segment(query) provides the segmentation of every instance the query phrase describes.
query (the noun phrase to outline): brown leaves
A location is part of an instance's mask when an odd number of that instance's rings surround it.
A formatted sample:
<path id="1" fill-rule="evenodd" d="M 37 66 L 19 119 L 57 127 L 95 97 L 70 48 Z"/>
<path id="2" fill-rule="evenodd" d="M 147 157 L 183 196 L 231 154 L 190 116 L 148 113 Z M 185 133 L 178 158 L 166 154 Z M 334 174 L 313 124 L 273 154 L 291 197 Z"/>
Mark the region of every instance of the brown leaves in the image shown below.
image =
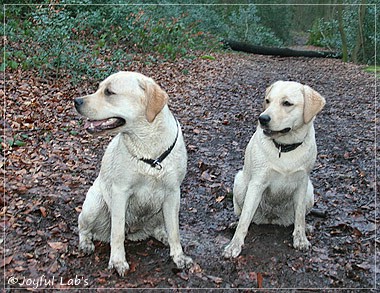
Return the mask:
<path id="1" fill-rule="evenodd" d="M 2 268 L 11 263 L 11 262 L 13 258 L 13 256 L 9 256 L 9 257 L 2 258 L 0 261 L 0 267 L 2 267 Z"/>
<path id="2" fill-rule="evenodd" d="M 5 256 L 2 263 L 8 276 L 20 273 L 36 278 L 44 274 L 69 280 L 81 275 L 88 276 L 89 286 L 96 288 L 203 288 L 271 288 L 289 287 L 318 288 L 343 287 L 358 288 L 371 287 L 373 283 L 374 232 L 377 224 L 374 200 L 375 181 L 373 165 L 374 142 L 373 133 L 373 85 L 360 72 L 360 67 L 331 60 L 310 60 L 251 55 L 215 54 L 215 60 L 187 59 L 175 63 L 165 62 L 148 66 L 143 55 L 140 61 L 131 63 L 129 70 L 139 71 L 153 78 L 169 95 L 169 106 L 181 124 L 188 151 L 188 172 L 182 187 L 180 219 L 181 241 L 185 251 L 199 264 L 189 270 L 174 270 L 168 248 L 152 240 L 133 243 L 126 240 L 126 256 L 131 268 L 126 278 L 122 279 L 107 268 L 110 251 L 109 244 L 96 242 L 95 255 L 84 256 L 78 252 L 77 219 L 86 193 L 96 176 L 104 149 L 111 137 L 91 137 L 82 130 L 82 119 L 73 108 L 73 98 L 89 93 L 96 88 L 97 82 L 72 86 L 68 79 L 56 80 L 52 78 L 38 79 L 33 72 L 6 73 L 6 104 L 5 119 L 0 125 L 5 130 L 5 139 L 1 143 L 6 160 L 0 160 L 0 168 L 5 180 L 1 227 L 7 232 L 1 253 Z M 232 208 L 232 189 L 234 176 L 243 164 L 244 149 L 256 128 L 256 123 L 266 86 L 276 80 L 285 78 L 305 82 L 321 91 L 327 99 L 327 105 L 315 122 L 319 155 L 312 177 L 315 189 L 316 207 L 328 212 L 324 219 L 308 215 L 306 221 L 317 228 L 310 237 L 313 249 L 305 253 L 294 250 L 291 246 L 292 228 L 251 225 L 245 243 L 242 256 L 236 260 L 223 260 L 220 252 L 232 237 L 234 231 L 226 227 L 237 220 Z"/>
<path id="3" fill-rule="evenodd" d="M 48 245 L 52 248 L 57 251 L 61 251 L 61 250 L 63 251 L 67 250 L 67 243 L 59 242 L 48 242 Z"/>
<path id="4" fill-rule="evenodd" d="M 41 206 L 39 209 L 40 209 L 41 214 L 45 219 L 47 215 L 46 208 Z"/>

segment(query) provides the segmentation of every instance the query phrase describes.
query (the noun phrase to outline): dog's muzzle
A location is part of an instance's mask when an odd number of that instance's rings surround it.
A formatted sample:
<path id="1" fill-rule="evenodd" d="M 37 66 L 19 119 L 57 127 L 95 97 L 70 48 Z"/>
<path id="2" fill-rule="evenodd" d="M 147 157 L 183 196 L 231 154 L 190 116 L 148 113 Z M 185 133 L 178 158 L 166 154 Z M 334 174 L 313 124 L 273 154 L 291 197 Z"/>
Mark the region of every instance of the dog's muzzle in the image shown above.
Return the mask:
<path id="1" fill-rule="evenodd" d="M 111 118 L 99 119 L 100 120 L 88 119 L 86 120 L 84 126 L 85 130 L 90 134 L 101 133 L 108 130 L 112 130 L 124 125 L 126 123 L 125 119 L 118 117 L 109 117 Z M 78 113 L 83 115 L 81 109 L 84 103 L 84 99 L 82 98 L 75 98 L 74 100 L 74 104 L 76 109 Z"/>
<path id="2" fill-rule="evenodd" d="M 273 136 L 279 134 L 285 134 L 292 130 L 288 127 L 278 131 L 271 130 L 269 127 L 269 122 L 271 121 L 271 117 L 269 115 L 263 114 L 259 116 L 259 122 L 261 126 L 263 129 L 264 134 L 267 136 Z"/>

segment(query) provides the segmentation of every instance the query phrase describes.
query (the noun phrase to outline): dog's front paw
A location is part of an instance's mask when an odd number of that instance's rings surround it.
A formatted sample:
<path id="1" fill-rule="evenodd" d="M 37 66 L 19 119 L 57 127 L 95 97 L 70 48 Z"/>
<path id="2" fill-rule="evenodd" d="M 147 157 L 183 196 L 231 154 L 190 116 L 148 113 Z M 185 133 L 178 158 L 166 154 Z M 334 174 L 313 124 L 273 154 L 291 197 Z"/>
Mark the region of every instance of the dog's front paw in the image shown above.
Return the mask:
<path id="1" fill-rule="evenodd" d="M 224 257 L 227 258 L 235 258 L 240 255 L 242 249 L 242 245 L 238 243 L 231 241 L 225 248 L 223 254 Z"/>
<path id="2" fill-rule="evenodd" d="M 116 260 L 111 257 L 110 261 L 109 262 L 108 269 L 110 269 L 110 270 L 114 268 L 122 278 L 123 276 L 124 278 L 125 272 L 129 270 L 129 266 L 128 262 L 124 259 L 125 260 Z"/>
<path id="3" fill-rule="evenodd" d="M 192 258 L 187 256 L 186 255 L 182 253 L 182 254 L 175 256 L 173 256 L 173 261 L 177 266 L 177 267 L 181 269 L 186 268 L 190 268 L 192 266 L 193 262 Z"/>
<path id="4" fill-rule="evenodd" d="M 305 233 L 302 233 L 298 231 L 293 233 L 293 247 L 296 249 L 303 251 L 310 249 L 311 245 L 306 236 Z"/>

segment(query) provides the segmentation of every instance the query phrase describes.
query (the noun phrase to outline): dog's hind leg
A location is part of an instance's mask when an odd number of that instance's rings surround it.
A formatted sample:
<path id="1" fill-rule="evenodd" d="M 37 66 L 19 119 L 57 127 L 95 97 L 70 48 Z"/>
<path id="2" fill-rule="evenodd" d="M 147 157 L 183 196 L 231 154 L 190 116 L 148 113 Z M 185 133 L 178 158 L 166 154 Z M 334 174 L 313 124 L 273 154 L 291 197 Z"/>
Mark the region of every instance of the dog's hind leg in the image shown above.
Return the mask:
<path id="1" fill-rule="evenodd" d="M 153 237 L 164 244 L 165 246 L 169 246 L 168 237 L 164 224 L 160 226 L 156 227 L 153 232 Z"/>
<path id="2" fill-rule="evenodd" d="M 157 240 L 161 242 L 165 245 L 168 246 L 168 238 L 164 225 L 160 225 L 162 226 L 158 226 L 152 230 L 146 231 L 145 229 L 141 229 L 135 232 L 127 234 L 127 239 L 131 241 L 141 241 L 146 239 L 150 237 L 151 236 L 155 238 Z"/>
<path id="3" fill-rule="evenodd" d="M 309 178 L 308 183 L 308 185 L 306 195 L 306 214 L 308 214 L 312 209 L 314 205 L 314 189 L 311 181 Z M 306 234 L 310 235 L 311 234 L 313 233 L 314 229 L 314 228 L 312 225 L 308 224 L 307 223 L 305 228 L 306 230 Z"/>
<path id="4" fill-rule="evenodd" d="M 146 239 L 150 236 L 142 229 L 141 229 L 131 233 L 127 233 L 127 239 L 131 241 L 141 241 Z"/>
<path id="5" fill-rule="evenodd" d="M 245 180 L 243 171 L 241 169 L 236 175 L 235 177 L 233 191 L 233 199 L 234 211 L 237 216 L 240 216 L 244 202 L 247 190 L 248 185 Z"/>
<path id="6" fill-rule="evenodd" d="M 94 233 L 94 228 L 98 221 L 101 226 L 103 220 L 106 222 L 106 219 L 98 219 L 100 213 L 102 213 L 102 209 L 104 210 L 105 203 L 101 195 L 100 190 L 98 186 L 98 179 L 96 179 L 93 185 L 89 190 L 84 201 L 81 212 L 78 219 L 79 237 L 79 249 L 83 250 L 86 253 L 92 253 L 95 247 L 92 241 Z"/>
<path id="7" fill-rule="evenodd" d="M 308 214 L 310 212 L 314 205 L 314 189 L 311 181 L 309 178 L 308 183 L 308 185 L 306 195 L 306 203 L 305 201 L 306 209 L 306 214 Z"/>
<path id="8" fill-rule="evenodd" d="M 165 227 L 164 220 L 163 212 L 161 210 L 161 212 L 157 214 L 151 219 L 149 224 L 147 226 L 150 230 L 149 234 L 156 239 L 162 243 L 167 246 L 169 246 L 168 238 L 168 234 Z"/>

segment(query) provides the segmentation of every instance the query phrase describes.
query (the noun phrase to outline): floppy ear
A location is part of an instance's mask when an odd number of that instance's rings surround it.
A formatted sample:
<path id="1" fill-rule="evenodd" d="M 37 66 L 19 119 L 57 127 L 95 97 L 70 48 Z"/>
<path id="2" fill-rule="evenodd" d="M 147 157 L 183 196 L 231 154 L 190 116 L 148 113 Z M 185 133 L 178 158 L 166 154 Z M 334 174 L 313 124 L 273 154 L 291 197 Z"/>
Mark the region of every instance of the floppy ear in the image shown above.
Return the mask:
<path id="1" fill-rule="evenodd" d="M 146 96 L 147 101 L 146 108 L 146 118 L 149 123 L 153 122 L 158 113 L 161 111 L 166 104 L 168 100 L 168 96 L 166 92 L 159 87 L 156 83 L 150 81 L 146 81 L 143 88 L 144 88 Z"/>
<path id="2" fill-rule="evenodd" d="M 304 84 L 303 88 L 304 100 L 304 123 L 308 123 L 321 111 L 325 104 L 325 100 L 319 93 L 308 86 Z"/>

